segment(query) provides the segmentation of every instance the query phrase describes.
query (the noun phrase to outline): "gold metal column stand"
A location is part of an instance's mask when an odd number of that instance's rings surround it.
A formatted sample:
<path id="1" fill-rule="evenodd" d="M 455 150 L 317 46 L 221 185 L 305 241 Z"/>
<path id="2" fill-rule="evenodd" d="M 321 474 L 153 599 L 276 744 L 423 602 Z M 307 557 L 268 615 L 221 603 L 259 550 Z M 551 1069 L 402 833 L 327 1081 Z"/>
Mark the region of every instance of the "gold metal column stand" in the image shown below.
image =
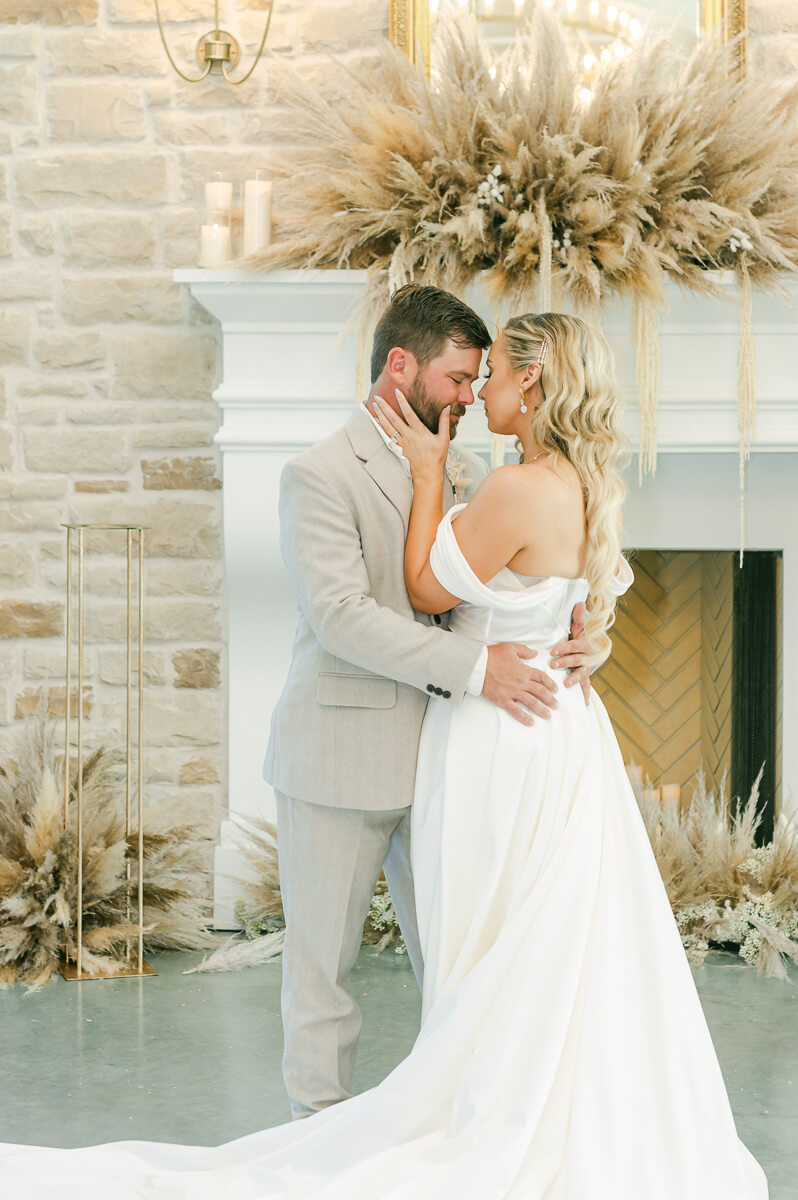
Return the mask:
<path id="1" fill-rule="evenodd" d="M 144 703 L 143 680 L 144 596 L 144 543 L 145 527 L 116 524 L 68 524 L 66 528 L 66 669 L 64 779 L 64 826 L 68 829 L 70 821 L 70 745 L 73 619 L 74 534 L 77 534 L 77 609 L 75 616 L 77 631 L 77 722 L 76 771 L 74 800 L 77 852 L 77 911 L 76 962 L 67 958 L 60 971 L 67 980 L 150 976 L 157 973 L 143 958 L 144 923 L 143 744 Z M 113 974 L 99 976 L 83 971 L 83 698 L 85 624 L 84 613 L 86 534 L 96 530 L 118 530 L 126 535 L 125 749 L 126 914 L 128 924 L 132 924 L 132 884 L 130 850 L 132 831 L 131 783 L 132 779 L 133 669 L 134 647 L 137 659 L 136 726 L 137 871 L 136 890 L 136 947 L 129 939 L 125 958 Z M 137 539 L 136 603 L 136 632 L 134 637 L 133 595 L 134 591 L 134 543 Z"/>

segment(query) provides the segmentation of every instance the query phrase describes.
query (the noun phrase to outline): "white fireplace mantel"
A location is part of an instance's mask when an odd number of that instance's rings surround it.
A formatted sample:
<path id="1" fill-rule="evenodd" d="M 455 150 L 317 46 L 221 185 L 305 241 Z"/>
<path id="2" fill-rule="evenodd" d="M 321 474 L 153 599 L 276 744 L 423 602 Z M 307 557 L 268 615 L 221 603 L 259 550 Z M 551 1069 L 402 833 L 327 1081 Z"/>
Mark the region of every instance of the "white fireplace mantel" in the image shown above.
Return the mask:
<path id="1" fill-rule="evenodd" d="M 259 278 L 243 278 L 238 271 L 178 270 L 173 274 L 222 325 L 222 380 L 214 394 L 223 414 L 216 440 L 222 452 L 229 670 L 228 804 L 232 814 L 272 816 L 273 799 L 260 774 L 270 716 L 286 676 L 297 613 L 280 554 L 277 509 L 279 475 L 286 460 L 341 426 L 356 402 L 356 335 L 342 332 L 364 285 L 365 272 L 341 270 L 277 271 Z M 660 460 L 656 475 L 639 486 L 631 476 L 625 514 L 625 544 L 638 547 L 735 549 L 738 541 L 736 376 L 739 321 L 736 284 L 729 274 L 716 277 L 730 300 L 701 298 L 671 288 L 659 331 L 662 374 L 658 418 Z M 784 727 L 798 729 L 798 639 L 790 628 L 790 614 L 798 610 L 798 432 L 798 318 L 785 303 L 759 294 L 753 302 L 758 420 L 748 476 L 747 547 L 784 551 Z M 619 382 L 625 398 L 627 432 L 636 446 L 638 426 L 630 306 L 620 302 L 605 307 L 601 322 L 614 350 Z M 217 854 L 216 925 L 234 928 L 231 885 L 221 877 L 245 872 L 234 846 L 235 826 L 225 821 Z M 784 738 L 782 810 L 798 809 L 798 739 Z M 488 452 L 490 438 L 480 405 L 476 405 L 462 423 L 457 439 L 477 452 Z M 489 319 L 491 312 L 478 285 L 468 300 Z"/>

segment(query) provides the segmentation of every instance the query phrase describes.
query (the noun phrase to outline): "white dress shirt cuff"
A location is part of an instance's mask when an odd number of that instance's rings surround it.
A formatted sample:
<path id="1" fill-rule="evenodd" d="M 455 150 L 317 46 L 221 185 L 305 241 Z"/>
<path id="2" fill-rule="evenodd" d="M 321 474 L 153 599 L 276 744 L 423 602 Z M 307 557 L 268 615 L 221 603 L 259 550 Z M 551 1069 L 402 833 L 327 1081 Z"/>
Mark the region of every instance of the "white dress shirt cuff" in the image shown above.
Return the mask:
<path id="1" fill-rule="evenodd" d="M 481 695 L 484 684 L 488 661 L 488 647 L 484 646 L 468 680 L 466 687 L 466 693 L 477 696 Z"/>

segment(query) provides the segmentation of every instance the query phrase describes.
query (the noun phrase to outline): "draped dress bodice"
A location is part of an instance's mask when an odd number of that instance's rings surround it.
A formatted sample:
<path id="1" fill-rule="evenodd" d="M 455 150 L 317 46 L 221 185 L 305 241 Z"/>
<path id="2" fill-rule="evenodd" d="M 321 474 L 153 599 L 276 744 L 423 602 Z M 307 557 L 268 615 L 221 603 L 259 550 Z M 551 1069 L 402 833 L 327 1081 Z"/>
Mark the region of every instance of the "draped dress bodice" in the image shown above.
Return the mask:
<path id="1" fill-rule="evenodd" d="M 503 567 L 489 580 L 483 583 L 471 568 L 458 545 L 453 524 L 465 504 L 456 504 L 441 520 L 430 555 L 430 565 L 439 582 L 463 601 L 452 612 L 449 624 L 451 630 L 490 644 L 516 642 L 547 650 L 569 636 L 572 610 L 576 604 L 587 599 L 589 587 L 586 577 L 569 578 L 554 575 L 537 579 L 522 576 L 508 567 Z M 633 572 L 625 558 L 620 557 L 612 587 L 616 596 L 625 592 L 633 580 Z"/>

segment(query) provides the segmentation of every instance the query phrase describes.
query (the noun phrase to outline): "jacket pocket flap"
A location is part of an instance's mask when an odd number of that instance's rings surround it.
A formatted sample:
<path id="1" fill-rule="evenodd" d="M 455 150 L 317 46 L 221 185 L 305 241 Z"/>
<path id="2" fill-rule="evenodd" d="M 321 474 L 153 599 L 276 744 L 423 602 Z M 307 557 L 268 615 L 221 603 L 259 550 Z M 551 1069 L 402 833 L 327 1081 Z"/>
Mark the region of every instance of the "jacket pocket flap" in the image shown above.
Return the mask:
<path id="1" fill-rule="evenodd" d="M 317 699 L 321 705 L 373 708 L 393 708 L 397 702 L 397 681 L 385 677 L 360 674 L 328 673 L 320 673 L 317 682 Z"/>

